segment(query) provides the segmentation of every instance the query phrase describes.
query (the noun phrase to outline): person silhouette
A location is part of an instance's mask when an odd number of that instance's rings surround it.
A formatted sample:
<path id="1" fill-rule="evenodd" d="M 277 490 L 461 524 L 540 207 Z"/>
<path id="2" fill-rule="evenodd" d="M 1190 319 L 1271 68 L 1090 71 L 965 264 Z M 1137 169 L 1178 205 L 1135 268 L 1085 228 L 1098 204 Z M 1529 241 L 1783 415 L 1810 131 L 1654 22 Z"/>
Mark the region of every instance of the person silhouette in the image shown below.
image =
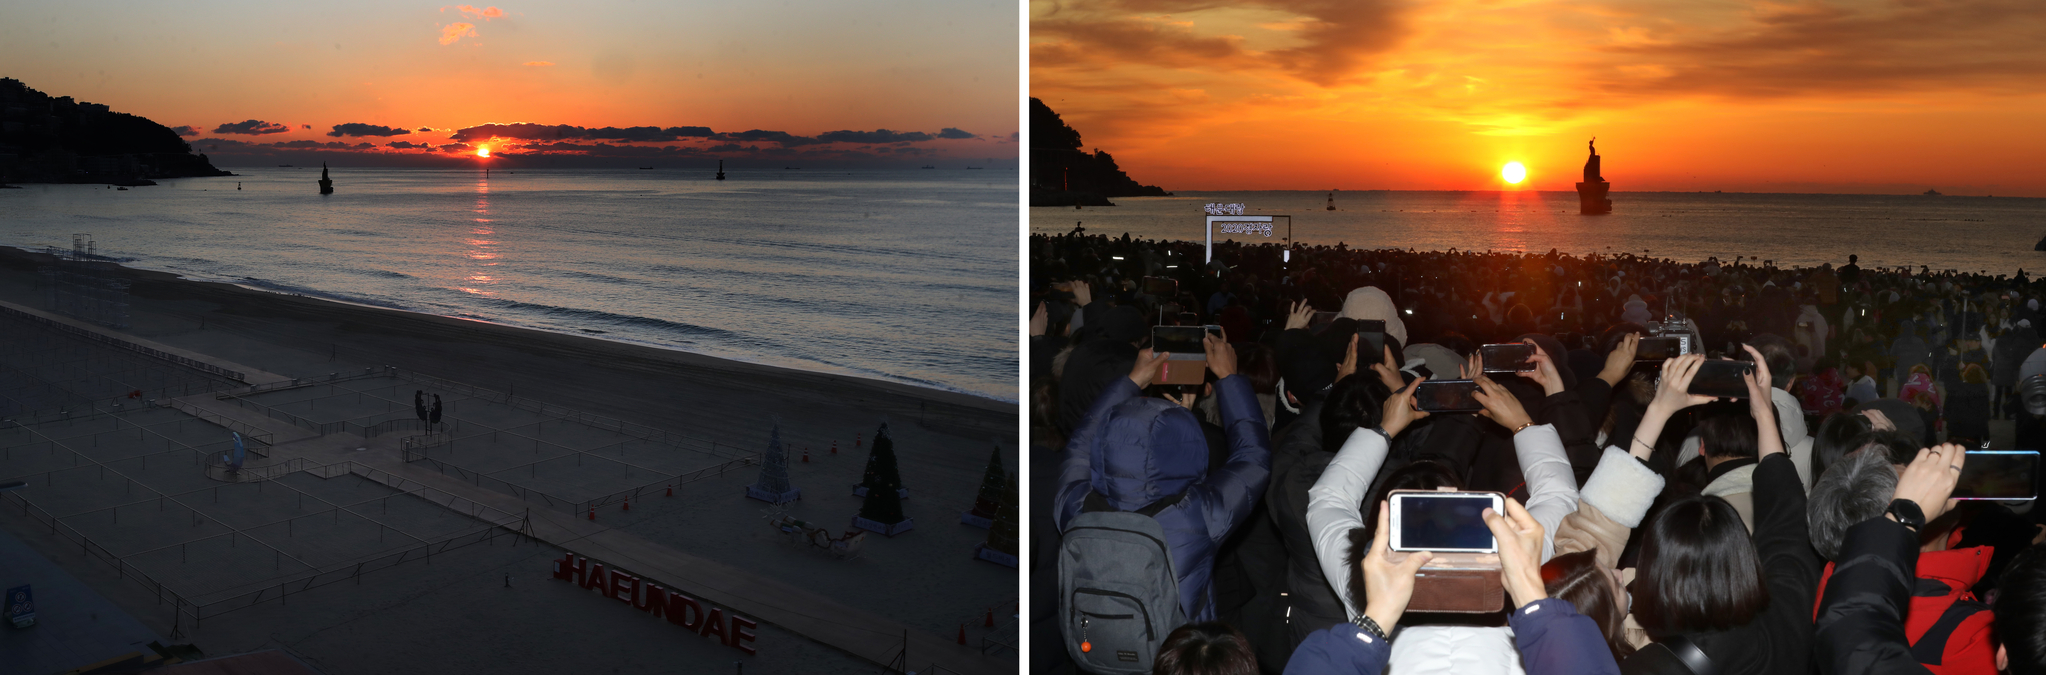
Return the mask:
<path id="1" fill-rule="evenodd" d="M 428 423 L 429 413 L 425 403 L 423 390 L 415 390 L 415 413 L 419 420 L 424 424 Z"/>
<path id="2" fill-rule="evenodd" d="M 441 398 L 438 394 L 433 396 L 433 403 L 430 412 L 430 425 L 436 427 L 441 423 L 443 408 Z"/>

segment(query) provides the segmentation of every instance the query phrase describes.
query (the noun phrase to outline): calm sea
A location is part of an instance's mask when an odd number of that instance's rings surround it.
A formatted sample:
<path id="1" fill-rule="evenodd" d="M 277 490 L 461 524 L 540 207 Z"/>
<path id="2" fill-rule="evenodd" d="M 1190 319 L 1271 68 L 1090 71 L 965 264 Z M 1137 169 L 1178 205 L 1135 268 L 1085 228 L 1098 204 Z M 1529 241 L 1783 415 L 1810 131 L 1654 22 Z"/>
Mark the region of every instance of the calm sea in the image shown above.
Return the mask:
<path id="1" fill-rule="evenodd" d="M 1634 252 L 1685 261 L 1744 256 L 1789 265 L 1845 264 L 1848 254 L 1859 254 L 1863 267 L 1904 265 L 2010 274 L 2022 268 L 2035 276 L 2046 269 L 2046 253 L 2032 250 L 2046 232 L 2046 199 L 1940 196 L 1679 193 L 1614 193 L 1612 215 L 1580 216 L 1575 192 L 1335 192 L 1336 211 L 1326 211 L 1328 192 L 1268 191 L 1179 193 L 1174 197 L 1113 199 L 1117 207 L 1030 208 L 1031 230 L 1038 233 L 1067 232 L 1079 221 L 1090 234 L 1202 241 L 1205 202 L 1245 203 L 1247 215 L 1290 216 L 1293 237 L 1301 243 L 1429 250 L 1466 249 L 1545 252 L 1553 248 L 1571 254 Z M 1275 219 L 1274 243 L 1286 235 L 1286 219 Z"/>
<path id="2" fill-rule="evenodd" d="M 242 176 L 161 181 L 161 185 L 114 192 L 101 186 L 35 185 L 0 192 L 0 245 L 70 248 L 72 233 L 90 233 L 104 255 L 194 278 L 400 309 L 657 346 L 752 362 L 823 369 L 1017 401 L 1016 234 L 1017 174 L 1014 170 L 806 171 L 733 172 L 721 183 L 702 170 L 497 170 L 348 169 L 335 171 L 336 195 L 317 195 L 318 168 L 229 168 Z"/>

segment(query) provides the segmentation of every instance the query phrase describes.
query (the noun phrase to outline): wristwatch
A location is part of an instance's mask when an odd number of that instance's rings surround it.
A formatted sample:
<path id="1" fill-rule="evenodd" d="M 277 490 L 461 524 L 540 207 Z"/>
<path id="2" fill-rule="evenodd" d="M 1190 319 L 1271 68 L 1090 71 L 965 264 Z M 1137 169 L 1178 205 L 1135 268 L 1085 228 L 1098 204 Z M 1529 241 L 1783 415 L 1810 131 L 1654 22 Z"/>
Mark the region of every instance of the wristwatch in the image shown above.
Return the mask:
<path id="1" fill-rule="evenodd" d="M 1926 519 L 1922 510 L 1916 502 L 1906 499 L 1894 499 L 1889 505 L 1885 513 L 1895 517 L 1896 521 L 1906 526 L 1915 533 L 1924 525 Z"/>
<path id="2" fill-rule="evenodd" d="M 1375 620 L 1366 615 L 1359 614 L 1353 622 L 1357 627 L 1371 635 L 1381 640 L 1389 642 L 1390 638 L 1386 631 L 1377 624 Z"/>

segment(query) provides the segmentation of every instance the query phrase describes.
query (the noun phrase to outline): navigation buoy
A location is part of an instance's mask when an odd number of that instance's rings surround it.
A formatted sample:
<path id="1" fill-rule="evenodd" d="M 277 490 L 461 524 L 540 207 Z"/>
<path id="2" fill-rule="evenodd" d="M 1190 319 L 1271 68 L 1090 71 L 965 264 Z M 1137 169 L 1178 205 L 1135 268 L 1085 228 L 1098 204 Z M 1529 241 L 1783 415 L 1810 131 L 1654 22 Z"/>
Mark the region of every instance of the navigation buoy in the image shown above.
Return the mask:
<path id="1" fill-rule="evenodd" d="M 830 454 L 836 455 L 838 451 L 837 450 L 838 442 L 834 439 L 830 450 Z"/>
<path id="2" fill-rule="evenodd" d="M 856 434 L 855 448 L 861 447 L 862 439 L 862 434 Z"/>

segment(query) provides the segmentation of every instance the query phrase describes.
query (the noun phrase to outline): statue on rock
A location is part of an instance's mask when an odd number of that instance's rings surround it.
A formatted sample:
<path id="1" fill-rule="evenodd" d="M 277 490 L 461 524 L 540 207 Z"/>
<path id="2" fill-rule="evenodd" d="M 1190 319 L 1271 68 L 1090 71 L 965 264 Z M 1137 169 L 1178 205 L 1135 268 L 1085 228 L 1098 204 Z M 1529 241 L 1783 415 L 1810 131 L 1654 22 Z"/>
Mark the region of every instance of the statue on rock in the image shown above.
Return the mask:
<path id="1" fill-rule="evenodd" d="M 333 194 L 333 181 L 329 178 L 327 165 L 323 161 L 322 170 L 322 178 L 318 181 L 320 188 L 320 194 Z"/>
<path id="2" fill-rule="evenodd" d="M 1609 214 L 1612 209 L 1612 202 L 1607 197 L 1610 185 L 1602 176 L 1601 158 L 1595 149 L 1595 136 L 1588 144 L 1589 156 L 1583 168 L 1583 181 L 1575 184 L 1580 197 L 1581 213 L 1586 215 Z"/>

